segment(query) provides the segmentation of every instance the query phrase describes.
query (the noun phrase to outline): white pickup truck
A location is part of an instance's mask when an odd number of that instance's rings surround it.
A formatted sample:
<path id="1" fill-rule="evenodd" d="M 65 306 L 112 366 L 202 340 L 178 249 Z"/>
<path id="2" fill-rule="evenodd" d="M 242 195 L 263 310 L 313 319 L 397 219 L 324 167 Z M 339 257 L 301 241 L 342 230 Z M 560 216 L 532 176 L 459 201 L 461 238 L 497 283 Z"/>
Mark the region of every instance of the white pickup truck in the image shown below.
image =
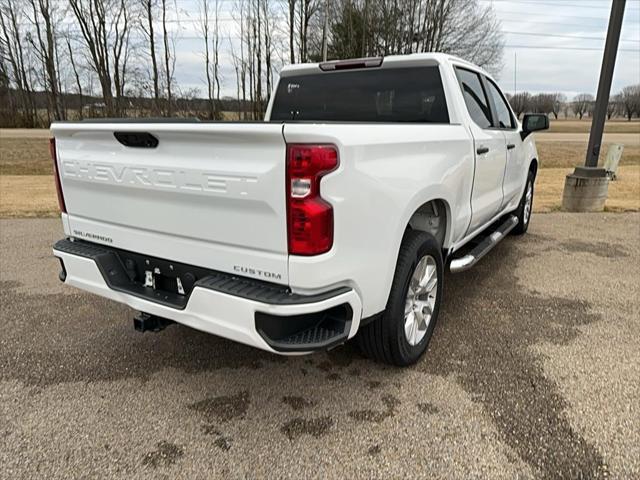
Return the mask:
<path id="1" fill-rule="evenodd" d="M 494 80 L 480 68 L 446 54 L 418 54 L 288 66 L 282 71 L 263 122 L 227 123 L 170 120 L 54 122 L 51 148 L 65 237 L 52 248 L 61 265 L 60 279 L 65 283 L 125 304 L 140 312 L 133 321 L 137 330 L 159 330 L 174 322 L 273 352 L 291 354 L 330 348 L 355 337 L 365 353 L 376 360 L 398 365 L 415 363 L 426 349 L 437 320 L 443 292 L 444 267 L 456 272 L 471 267 L 509 232 L 524 233 L 529 224 L 538 159 L 531 131 L 549 128 L 546 115 L 526 115 L 520 124 Z"/>

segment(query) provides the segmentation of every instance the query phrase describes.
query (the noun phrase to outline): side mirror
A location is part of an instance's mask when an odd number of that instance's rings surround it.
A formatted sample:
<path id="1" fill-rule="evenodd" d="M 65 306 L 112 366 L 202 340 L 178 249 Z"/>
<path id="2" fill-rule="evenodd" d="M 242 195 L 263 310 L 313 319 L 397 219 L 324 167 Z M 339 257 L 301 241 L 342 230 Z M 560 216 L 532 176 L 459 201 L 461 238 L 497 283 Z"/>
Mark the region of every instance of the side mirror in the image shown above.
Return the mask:
<path id="1" fill-rule="evenodd" d="M 523 140 L 531 133 L 535 131 L 545 130 L 549 128 L 549 117 L 545 114 L 525 114 L 523 118 L 522 125 L 522 129 L 521 136 Z"/>

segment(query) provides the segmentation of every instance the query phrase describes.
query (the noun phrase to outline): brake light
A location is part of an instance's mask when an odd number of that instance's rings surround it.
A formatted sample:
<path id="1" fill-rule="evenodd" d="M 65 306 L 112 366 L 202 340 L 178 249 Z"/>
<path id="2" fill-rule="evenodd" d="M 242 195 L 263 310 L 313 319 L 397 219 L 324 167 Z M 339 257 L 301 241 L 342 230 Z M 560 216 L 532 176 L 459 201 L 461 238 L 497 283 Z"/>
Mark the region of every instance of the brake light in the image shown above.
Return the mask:
<path id="1" fill-rule="evenodd" d="M 332 206 L 320 196 L 320 179 L 338 166 L 338 152 L 336 147 L 332 145 L 289 144 L 287 150 L 287 204 L 288 248 L 289 254 L 310 256 L 325 253 L 331 249 L 333 242 L 333 229 L 334 223 Z"/>
<path id="2" fill-rule="evenodd" d="M 62 213 L 67 213 L 61 185 L 60 177 L 58 169 L 55 138 L 50 138 L 49 145 L 51 157 L 53 162 L 53 166 L 56 188 L 57 195 L 59 207 Z"/>
<path id="3" fill-rule="evenodd" d="M 383 57 L 370 57 L 366 58 L 360 58 L 325 62 L 320 64 L 319 67 L 322 71 L 327 71 L 342 70 L 363 68 L 380 67 L 383 62 Z"/>

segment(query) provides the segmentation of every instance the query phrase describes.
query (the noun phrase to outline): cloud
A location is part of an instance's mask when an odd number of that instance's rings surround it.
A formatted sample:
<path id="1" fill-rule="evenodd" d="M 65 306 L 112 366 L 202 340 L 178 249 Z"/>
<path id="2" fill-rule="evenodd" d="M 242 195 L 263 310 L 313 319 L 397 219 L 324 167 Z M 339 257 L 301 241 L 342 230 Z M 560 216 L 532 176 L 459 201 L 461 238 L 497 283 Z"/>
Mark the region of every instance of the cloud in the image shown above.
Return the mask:
<path id="1" fill-rule="evenodd" d="M 498 74 L 499 82 L 506 91 L 514 92 L 514 70 L 517 56 L 517 66 L 515 82 L 518 91 L 543 92 L 562 92 L 570 96 L 584 92 L 595 94 L 599 76 L 610 7 L 610 0 L 594 0 L 587 2 L 583 0 L 479 0 L 484 5 L 493 5 L 504 32 L 505 46 L 502 72 Z M 176 29 L 176 78 L 183 89 L 199 87 L 203 92 L 207 85 L 204 70 L 203 44 L 197 24 L 190 20 L 199 18 L 196 3 L 184 2 L 181 15 L 184 20 Z M 640 2 L 627 2 L 613 82 L 612 92 L 618 91 L 624 86 L 640 82 Z M 236 24 L 231 17 L 232 2 L 228 2 L 221 14 L 222 20 L 221 58 L 222 94 L 235 96 L 236 90 L 236 78 L 232 63 L 231 48 L 238 48 Z"/>

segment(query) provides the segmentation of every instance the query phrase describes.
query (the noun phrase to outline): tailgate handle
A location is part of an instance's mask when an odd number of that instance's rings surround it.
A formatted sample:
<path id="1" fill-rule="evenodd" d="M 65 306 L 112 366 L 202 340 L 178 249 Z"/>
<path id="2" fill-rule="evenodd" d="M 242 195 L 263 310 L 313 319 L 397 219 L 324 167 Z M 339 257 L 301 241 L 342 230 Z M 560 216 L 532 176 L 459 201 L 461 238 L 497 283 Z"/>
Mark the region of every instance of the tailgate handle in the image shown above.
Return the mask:
<path id="1" fill-rule="evenodd" d="M 156 148 L 159 142 L 157 138 L 148 132 L 114 132 L 115 137 L 123 146 L 138 148 Z"/>

